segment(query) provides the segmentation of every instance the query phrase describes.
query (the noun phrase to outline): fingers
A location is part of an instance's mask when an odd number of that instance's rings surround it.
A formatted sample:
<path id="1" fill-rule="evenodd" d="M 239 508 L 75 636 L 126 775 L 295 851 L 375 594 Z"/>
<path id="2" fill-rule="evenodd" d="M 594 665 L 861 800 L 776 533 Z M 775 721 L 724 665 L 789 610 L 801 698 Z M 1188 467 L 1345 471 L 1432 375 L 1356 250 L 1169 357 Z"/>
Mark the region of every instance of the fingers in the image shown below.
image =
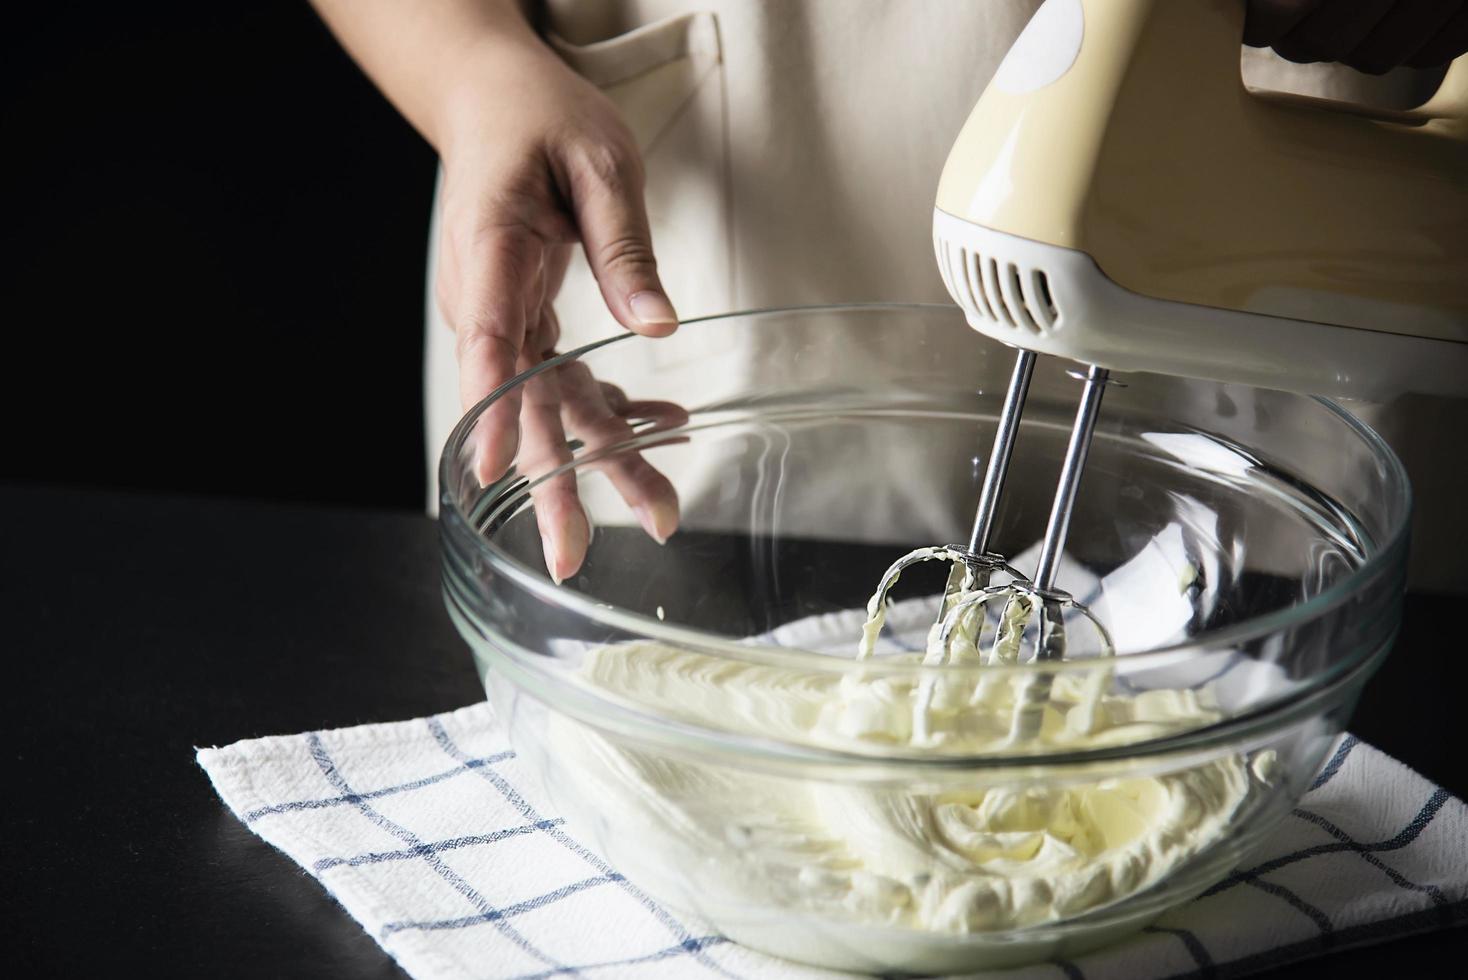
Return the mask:
<path id="1" fill-rule="evenodd" d="M 1444 23 L 1434 36 L 1407 59 L 1407 64 L 1415 68 L 1433 68 L 1443 65 L 1468 51 L 1468 3 L 1460 3 L 1457 9 Z"/>
<path id="2" fill-rule="evenodd" d="M 547 570 L 557 585 L 576 573 L 584 560 L 590 540 L 590 528 L 576 486 L 574 473 L 567 471 L 536 485 L 534 481 L 573 459 L 561 420 L 560 370 L 552 368 L 526 381 L 521 420 L 523 435 L 522 451 L 518 462 L 522 473 L 532 480 L 531 497 L 540 533 Z M 543 294 L 539 299 L 537 326 L 528 335 L 519 366 L 521 372 L 554 357 L 560 334 L 559 322 L 553 309 Z"/>
<path id="3" fill-rule="evenodd" d="M 1435 37 L 1461 6 L 1460 0 L 1416 0 L 1412 2 L 1396 4 L 1376 25 L 1367 37 L 1351 50 L 1343 60 L 1354 68 L 1372 74 L 1383 74 L 1405 63 Z"/>
<path id="4" fill-rule="evenodd" d="M 592 145 L 577 144 L 564 152 L 570 198 L 587 258 L 610 312 L 627 329 L 649 336 L 664 336 L 675 331 L 678 319 L 658 277 L 643 196 L 641 165 L 633 149 L 619 150 L 608 144 Z"/>
<path id="5" fill-rule="evenodd" d="M 632 510 L 647 533 L 662 544 L 675 532 L 679 521 L 679 504 L 676 491 L 671 482 L 633 449 L 616 450 L 595 463 L 596 468 L 606 473 L 615 488 Z M 559 372 L 564 416 L 569 430 L 585 444 L 588 455 L 625 442 L 634 436 L 634 430 L 625 417 L 613 409 L 606 396 L 607 386 L 620 394 L 620 389 L 599 384 L 583 364 L 574 361 L 563 366 Z M 683 411 L 668 403 L 646 403 L 669 405 L 674 413 Z"/>
<path id="6" fill-rule="evenodd" d="M 653 423 L 647 427 L 639 431 L 639 435 L 646 435 L 651 433 L 673 429 L 686 424 L 689 420 L 689 412 L 682 406 L 668 401 L 638 400 L 630 400 L 616 413 L 626 418 L 635 418 Z"/>
<path id="7" fill-rule="evenodd" d="M 1347 3 L 1330 0 L 1249 0 L 1243 43 L 1258 47 L 1270 46 L 1284 59 L 1300 63 L 1340 62 L 1367 73 L 1382 74 L 1404 64 L 1418 68 L 1436 67 L 1468 51 L 1468 4 L 1461 0 L 1353 0 Z"/>
<path id="8" fill-rule="evenodd" d="M 543 272 L 545 283 L 545 298 L 547 302 L 554 300 L 558 295 L 567 273 L 572 253 L 571 244 L 552 244 L 547 247 L 543 263 Z"/>
<path id="9" fill-rule="evenodd" d="M 600 386 L 603 398 L 610 410 L 616 414 L 626 416 L 625 409 L 629 402 L 624 390 L 614 384 L 607 382 L 601 382 Z"/>
<path id="10" fill-rule="evenodd" d="M 1320 4 L 1273 45 L 1275 51 L 1286 60 L 1301 63 L 1342 61 L 1369 36 L 1378 23 L 1388 14 L 1396 0 L 1355 0 L 1349 3 L 1336 2 Z"/>
<path id="11" fill-rule="evenodd" d="M 552 369 L 540 373 L 526 382 L 522 418 L 523 439 L 519 462 L 521 472 L 531 480 L 530 494 L 541 538 L 547 571 L 558 585 L 577 572 L 584 560 L 590 542 L 590 527 L 578 495 L 574 473 L 568 470 L 550 475 L 573 459 L 561 420 L 560 370 Z"/>
<path id="12" fill-rule="evenodd" d="M 689 420 L 689 413 L 684 407 L 676 403 L 658 400 L 631 400 L 619 386 L 608 382 L 599 382 L 603 402 L 612 413 L 624 419 L 634 418 L 648 424 L 636 429 L 638 435 L 644 436 L 650 433 L 672 429 L 686 424 Z"/>
<path id="13" fill-rule="evenodd" d="M 561 334 L 559 320 L 551 303 L 547 300 L 542 302 L 535 314 L 538 325 L 526 340 L 523 356 L 531 361 L 533 365 L 556 356 L 556 350 Z"/>
<path id="14" fill-rule="evenodd" d="M 1270 47 L 1283 38 L 1325 0 L 1250 0 L 1247 7 L 1243 44 L 1255 47 Z"/>
<path id="15" fill-rule="evenodd" d="M 1272 47 L 1289 62 L 1340 62 L 1372 75 L 1382 75 L 1397 66 L 1432 67 L 1443 65 L 1468 50 L 1468 4 L 1463 0 L 1352 0 L 1350 4 L 1324 0 L 1250 0 L 1243 30 L 1243 43 L 1260 47 Z"/>
<path id="16" fill-rule="evenodd" d="M 467 412 L 494 390 L 515 376 L 526 334 L 527 294 L 540 270 L 541 243 L 529 233 L 515 229 L 497 229 L 479 238 L 459 262 L 461 285 L 450 316 L 456 335 L 461 407 Z M 489 407 L 475 429 L 475 474 L 485 486 L 504 473 L 517 453 L 521 393 L 517 389 Z"/>

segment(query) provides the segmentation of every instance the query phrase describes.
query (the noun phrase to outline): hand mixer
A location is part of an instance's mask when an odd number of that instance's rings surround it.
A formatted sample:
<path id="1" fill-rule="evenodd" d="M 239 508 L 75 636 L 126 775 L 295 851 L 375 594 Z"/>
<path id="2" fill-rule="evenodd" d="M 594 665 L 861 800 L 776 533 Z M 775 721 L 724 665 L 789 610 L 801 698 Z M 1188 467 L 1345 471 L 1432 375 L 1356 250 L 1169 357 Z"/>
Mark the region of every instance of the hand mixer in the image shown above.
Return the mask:
<path id="1" fill-rule="evenodd" d="M 884 619 L 886 595 L 907 566 L 936 558 L 954 563 L 929 643 L 928 662 L 1021 660 L 1020 636 L 1039 610 L 1035 660 L 1066 657 L 1066 616 L 1092 625 L 1103 653 L 1112 651 L 1105 627 L 1055 584 L 1067 532 L 1110 369 L 1156 372 L 1381 402 L 1404 392 L 1468 396 L 1468 56 L 1453 63 L 1435 97 L 1415 111 L 1395 112 L 1245 90 L 1239 70 L 1245 5 L 1237 0 L 1046 0 L 1008 53 L 957 138 L 939 182 L 933 226 L 937 260 L 945 285 L 973 328 L 1018 350 L 967 546 L 919 549 L 893 563 L 872 600 L 862 653 L 869 656 Z M 990 549 L 990 536 L 1033 370 L 1040 352 L 1082 363 L 1083 387 L 1034 575 L 1027 578 Z M 987 611 L 1002 600 L 990 651 L 978 643 Z M 1030 698 L 1045 696 L 1041 679 Z"/>

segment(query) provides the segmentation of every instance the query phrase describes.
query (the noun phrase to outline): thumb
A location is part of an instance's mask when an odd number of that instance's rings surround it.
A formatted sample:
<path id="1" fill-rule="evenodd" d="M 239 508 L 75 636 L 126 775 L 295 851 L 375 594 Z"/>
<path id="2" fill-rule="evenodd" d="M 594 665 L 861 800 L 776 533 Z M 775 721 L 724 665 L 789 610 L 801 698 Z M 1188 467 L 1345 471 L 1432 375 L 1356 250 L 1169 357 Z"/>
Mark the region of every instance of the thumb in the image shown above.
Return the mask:
<path id="1" fill-rule="evenodd" d="M 572 203 L 587 258 L 609 311 L 625 328 L 646 336 L 665 336 L 677 329 L 677 315 L 658 277 L 643 196 L 641 164 L 634 150 L 599 149 L 581 154 L 571 165 Z"/>

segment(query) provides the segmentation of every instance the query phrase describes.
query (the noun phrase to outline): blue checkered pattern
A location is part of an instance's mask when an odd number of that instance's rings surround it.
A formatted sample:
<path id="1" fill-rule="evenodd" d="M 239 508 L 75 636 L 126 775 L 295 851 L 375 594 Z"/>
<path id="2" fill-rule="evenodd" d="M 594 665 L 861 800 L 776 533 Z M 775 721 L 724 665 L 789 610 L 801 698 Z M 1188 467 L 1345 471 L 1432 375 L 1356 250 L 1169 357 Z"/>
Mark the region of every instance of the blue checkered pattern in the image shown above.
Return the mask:
<path id="1" fill-rule="evenodd" d="M 731 943 L 707 926 L 666 911 L 587 848 L 535 792 L 485 704 L 422 720 L 248 741 L 198 752 L 200 762 L 235 815 L 311 873 L 414 977 L 829 977 L 833 974 L 775 960 Z M 1468 807 L 1393 760 L 1347 735 L 1340 743 L 1302 804 L 1251 862 L 1192 903 L 1167 915 L 1132 942 L 1076 960 L 1032 967 L 1014 977 L 1121 978 L 1239 975 L 1330 950 L 1468 922 Z"/>

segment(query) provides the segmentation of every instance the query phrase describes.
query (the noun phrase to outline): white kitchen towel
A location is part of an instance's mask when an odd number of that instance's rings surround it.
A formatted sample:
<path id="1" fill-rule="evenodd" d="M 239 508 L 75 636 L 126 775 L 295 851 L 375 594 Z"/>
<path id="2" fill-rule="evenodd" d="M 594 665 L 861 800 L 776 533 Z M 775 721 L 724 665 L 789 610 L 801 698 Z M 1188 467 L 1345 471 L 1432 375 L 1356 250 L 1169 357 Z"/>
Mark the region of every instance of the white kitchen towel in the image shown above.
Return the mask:
<path id="1" fill-rule="evenodd" d="M 312 874 L 405 970 L 418 979 L 580 976 L 597 979 L 670 977 L 815 978 L 837 976 L 738 947 L 701 922 L 666 911 L 578 841 L 575 831 L 538 794 L 486 703 L 424 719 L 238 742 L 228 747 L 199 750 L 198 759 L 226 804 L 246 825 Z M 1468 807 L 1405 766 L 1351 736 L 1343 736 L 1300 806 L 1238 872 L 1126 943 L 1079 958 L 1006 972 L 1008 978 L 1136 978 L 1239 975 L 1317 954 L 1468 921 Z"/>

